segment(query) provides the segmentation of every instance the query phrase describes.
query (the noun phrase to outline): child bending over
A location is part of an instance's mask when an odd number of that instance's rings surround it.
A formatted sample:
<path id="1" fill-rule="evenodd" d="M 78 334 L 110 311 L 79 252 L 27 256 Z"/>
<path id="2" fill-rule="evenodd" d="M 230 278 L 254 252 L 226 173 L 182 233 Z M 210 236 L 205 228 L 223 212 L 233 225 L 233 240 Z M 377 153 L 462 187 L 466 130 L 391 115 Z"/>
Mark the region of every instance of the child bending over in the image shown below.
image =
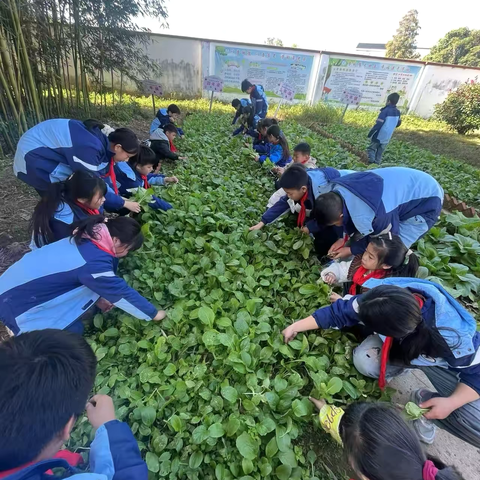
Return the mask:
<path id="1" fill-rule="evenodd" d="M 268 128 L 273 125 L 277 125 L 278 123 L 276 119 L 270 118 L 260 120 L 257 124 L 256 132 L 254 132 L 253 139 L 253 150 L 260 155 L 269 155 L 271 146 L 268 141 L 267 134 Z"/>
<path id="2" fill-rule="evenodd" d="M 289 148 L 288 143 L 283 133 L 278 125 L 271 125 L 267 131 L 267 139 L 271 146 L 269 154 L 258 155 L 255 160 L 263 164 L 267 158 L 278 167 L 284 167 L 292 161 Z"/>
<path id="3" fill-rule="evenodd" d="M 235 110 L 235 115 L 232 122 L 232 125 L 236 125 L 235 124 L 240 117 L 242 113 L 242 108 L 252 104 L 251 103 L 250 100 L 246 99 L 234 99 L 231 104 L 232 106 Z"/>
<path id="4" fill-rule="evenodd" d="M 363 284 L 371 278 L 402 277 L 415 277 L 419 267 L 419 261 L 416 255 L 404 245 L 399 236 L 390 233 L 371 237 L 366 250 L 362 255 L 357 255 L 353 260 L 343 262 L 335 261 L 321 272 L 322 279 L 329 285 L 351 283 L 347 294 L 343 299 L 347 299 L 354 295 L 364 293 Z M 342 298 L 338 293 L 332 293 L 330 298 L 332 302 Z"/>
<path id="5" fill-rule="evenodd" d="M 176 104 L 170 104 L 166 109 L 164 108 L 159 109 L 154 120 L 152 122 L 150 128 L 150 135 L 159 128 L 164 129 L 165 125 L 171 124 L 176 125 L 176 124 L 180 117 L 181 112 L 179 108 Z M 184 135 L 183 130 L 177 127 L 179 135 L 182 136 Z"/>
<path id="6" fill-rule="evenodd" d="M 150 134 L 150 142 L 149 147 L 155 152 L 158 163 L 164 160 L 184 160 L 187 158 L 179 155 L 175 146 L 173 143 L 179 132 L 176 126 L 172 124 L 167 124 L 165 127 L 156 129 L 153 133 Z"/>
<path id="7" fill-rule="evenodd" d="M 299 164 L 303 165 L 307 169 L 312 169 L 317 168 L 317 162 L 315 158 L 311 157 L 311 149 L 309 143 L 303 142 L 295 146 L 293 156 L 293 161 L 284 167 L 277 166 L 272 169 L 274 173 L 278 174 L 280 176 L 284 173 L 285 169 L 289 168 L 292 164 Z"/>

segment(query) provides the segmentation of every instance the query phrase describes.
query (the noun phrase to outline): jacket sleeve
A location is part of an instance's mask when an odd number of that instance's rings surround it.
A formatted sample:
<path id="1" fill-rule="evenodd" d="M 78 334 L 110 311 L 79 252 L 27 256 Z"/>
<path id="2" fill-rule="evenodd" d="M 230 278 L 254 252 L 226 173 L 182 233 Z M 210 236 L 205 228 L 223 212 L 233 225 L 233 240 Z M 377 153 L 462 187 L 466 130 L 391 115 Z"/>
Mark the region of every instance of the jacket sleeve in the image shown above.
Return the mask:
<path id="1" fill-rule="evenodd" d="M 105 195 L 105 202 L 104 206 L 106 211 L 114 212 L 119 210 L 124 207 L 125 201 L 120 195 L 116 194 L 107 182 L 107 191 Z"/>
<path id="2" fill-rule="evenodd" d="M 267 144 L 259 143 L 253 145 L 253 150 L 257 152 L 258 154 L 263 155 L 268 155 L 269 153 L 269 145 Z"/>
<path id="3" fill-rule="evenodd" d="M 462 383 L 468 386 L 474 390 L 480 395 L 480 365 L 479 364 L 469 367 L 462 368 L 458 376 L 461 384 Z M 459 369 L 453 369 L 458 373 Z"/>
<path id="4" fill-rule="evenodd" d="M 305 224 L 311 234 L 315 234 L 320 233 L 323 229 L 323 227 L 319 225 L 317 221 L 314 219 L 309 219 Z"/>
<path id="5" fill-rule="evenodd" d="M 232 122 L 232 125 L 236 125 L 235 124 L 240 116 L 241 109 L 237 109 L 239 110 L 236 110 L 236 112 Z"/>
<path id="6" fill-rule="evenodd" d="M 288 198 L 285 194 L 279 201 L 265 212 L 261 219 L 262 222 L 267 225 L 275 221 L 281 216 L 290 210 L 288 203 Z"/>
<path id="7" fill-rule="evenodd" d="M 108 480 L 148 480 L 148 471 L 146 463 L 142 459 L 137 442 L 127 424 L 117 420 L 113 420 L 106 423 L 99 428 L 91 445 L 90 458 L 90 469 L 93 474 L 105 475 Z"/>
<path id="8" fill-rule="evenodd" d="M 70 236 L 72 233 L 73 227 L 72 229 L 72 224 L 69 224 L 54 218 L 50 218 L 50 227 L 53 233 L 55 240 L 57 241 Z"/>
<path id="9" fill-rule="evenodd" d="M 135 290 L 128 285 L 125 280 L 115 275 L 111 266 L 104 267 L 96 270 L 104 270 L 97 272 L 86 268 L 80 273 L 79 278 L 81 283 L 102 297 L 136 318 L 149 321 L 155 317 L 157 313 L 157 308 L 148 301 Z"/>
<path id="10" fill-rule="evenodd" d="M 149 174 L 147 177 L 148 183 L 151 185 L 158 185 L 162 186 L 165 185 L 165 180 L 164 182 L 165 176 L 166 175 L 160 174 Z"/>
<path id="11" fill-rule="evenodd" d="M 272 163 L 277 164 L 282 159 L 283 155 L 283 150 L 281 146 L 279 145 L 275 145 L 270 151 L 269 158 Z"/>
<path id="12" fill-rule="evenodd" d="M 397 126 L 397 128 L 401 126 L 402 123 L 401 116 L 399 116 Z"/>
<path id="13" fill-rule="evenodd" d="M 368 134 L 368 138 L 371 138 L 374 134 L 379 132 L 385 121 L 386 115 L 386 109 L 382 109 L 377 119 L 375 124 L 372 128 Z"/>
<path id="14" fill-rule="evenodd" d="M 178 156 L 176 153 L 171 151 L 168 142 L 163 140 L 155 140 L 151 142 L 151 148 L 161 159 L 166 158 L 172 160 L 177 160 Z"/>
<path id="15" fill-rule="evenodd" d="M 323 329 L 336 328 L 340 329 L 348 326 L 352 326 L 359 323 L 358 315 L 355 310 L 353 304 L 357 301 L 358 295 L 347 300 L 338 300 L 329 306 L 318 309 L 313 314 L 318 327 Z"/>
<path id="16" fill-rule="evenodd" d="M 351 242 L 349 246 L 351 250 L 352 255 L 356 256 L 357 255 L 364 253 L 367 247 L 370 240 L 370 238 L 368 235 L 354 242 Z"/>
<path id="17" fill-rule="evenodd" d="M 339 284 L 347 282 L 348 278 L 348 272 L 352 261 L 343 262 L 335 261 L 323 270 L 321 272 L 321 277 L 325 282 L 325 277 L 330 273 L 334 274 L 336 278 L 336 282 L 335 283 Z"/>

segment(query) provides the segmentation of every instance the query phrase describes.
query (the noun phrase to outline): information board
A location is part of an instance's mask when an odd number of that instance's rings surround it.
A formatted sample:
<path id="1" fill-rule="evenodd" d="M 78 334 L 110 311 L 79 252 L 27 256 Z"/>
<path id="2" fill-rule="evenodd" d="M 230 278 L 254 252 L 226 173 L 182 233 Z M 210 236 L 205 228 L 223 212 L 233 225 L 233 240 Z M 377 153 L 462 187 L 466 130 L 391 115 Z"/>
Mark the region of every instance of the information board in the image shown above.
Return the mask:
<path id="1" fill-rule="evenodd" d="M 385 106 L 387 97 L 391 93 L 396 92 L 400 95 L 399 108 L 406 107 L 412 95 L 416 80 L 422 66 L 398 62 L 386 62 L 338 58 L 330 57 L 325 81 L 322 94 L 322 99 L 329 102 L 342 103 L 343 91 L 351 89 L 356 89 L 361 92 L 362 97 L 360 102 L 360 106 L 375 107 Z"/>

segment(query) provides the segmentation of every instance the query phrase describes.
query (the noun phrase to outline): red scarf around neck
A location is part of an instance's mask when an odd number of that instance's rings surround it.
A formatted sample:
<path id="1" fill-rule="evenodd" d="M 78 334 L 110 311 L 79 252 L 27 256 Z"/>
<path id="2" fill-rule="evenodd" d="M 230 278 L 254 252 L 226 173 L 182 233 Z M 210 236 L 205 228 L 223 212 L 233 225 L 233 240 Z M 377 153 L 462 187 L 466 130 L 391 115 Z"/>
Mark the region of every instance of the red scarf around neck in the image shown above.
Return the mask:
<path id="1" fill-rule="evenodd" d="M 104 178 L 109 177 L 111 181 L 112 185 L 112 187 L 116 195 L 118 195 L 118 187 L 116 181 L 116 177 L 114 167 L 114 162 L 113 158 L 112 158 L 109 165 L 109 172 L 101 177 Z"/>
<path id="2" fill-rule="evenodd" d="M 143 181 L 143 187 L 146 189 L 150 188 L 149 187 L 148 179 L 146 175 L 142 175 L 142 174 L 140 175 Z"/>
<path id="3" fill-rule="evenodd" d="M 357 287 L 363 285 L 368 279 L 373 278 L 380 279 L 385 277 L 386 271 L 382 269 L 373 270 L 369 273 L 361 264 L 355 272 L 352 279 L 352 284 L 349 290 L 349 295 L 357 295 Z"/>
<path id="4" fill-rule="evenodd" d="M 389 357 L 390 350 L 393 342 L 393 337 L 386 337 L 382 347 L 381 354 L 381 361 L 379 379 L 378 381 L 380 389 L 383 391 L 386 385 L 386 373 L 387 365 Z M 424 302 L 423 298 L 420 295 L 414 294 L 414 296 L 421 310 L 423 308 Z"/>
<path id="5" fill-rule="evenodd" d="M 175 153 L 177 150 L 175 146 L 172 141 L 172 140 L 169 139 L 169 143 L 171 152 Z"/>
<path id="6" fill-rule="evenodd" d="M 81 203 L 76 200 L 73 202 L 78 206 L 84 211 L 90 215 L 98 215 L 100 214 L 99 210 L 95 209 L 92 209 Z"/>
<path id="7" fill-rule="evenodd" d="M 308 194 L 308 190 L 303 196 L 300 201 L 301 209 L 298 215 L 297 221 L 297 225 L 299 228 L 303 227 L 306 217 L 306 212 L 305 201 L 307 200 Z"/>

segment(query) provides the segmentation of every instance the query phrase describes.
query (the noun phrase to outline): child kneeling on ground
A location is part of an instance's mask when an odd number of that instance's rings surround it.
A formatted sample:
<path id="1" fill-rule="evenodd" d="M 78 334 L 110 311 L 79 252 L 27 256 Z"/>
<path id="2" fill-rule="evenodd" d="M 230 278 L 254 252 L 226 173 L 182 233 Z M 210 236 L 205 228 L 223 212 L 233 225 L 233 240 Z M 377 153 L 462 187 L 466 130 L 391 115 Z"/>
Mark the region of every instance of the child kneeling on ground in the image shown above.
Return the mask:
<path id="1" fill-rule="evenodd" d="M 155 152 L 156 156 L 157 162 L 161 162 L 163 160 L 185 160 L 186 156 L 181 156 L 177 153 L 177 149 L 173 143 L 179 132 L 176 126 L 172 124 L 168 124 L 162 128 L 158 128 L 150 134 L 150 138 L 149 142 L 146 142 L 151 149 Z"/>
<path id="2" fill-rule="evenodd" d="M 334 292 L 329 299 L 333 302 L 342 298 L 346 300 L 352 296 L 364 293 L 363 284 L 371 278 L 402 277 L 415 277 L 419 267 L 419 261 L 416 255 L 405 246 L 398 235 L 388 233 L 371 238 L 366 250 L 363 254 L 355 256 L 351 261 L 334 261 L 321 272 L 322 279 L 329 285 L 338 284 L 351 285 L 345 290 L 349 293 L 343 297 Z"/>
<path id="3" fill-rule="evenodd" d="M 271 146 L 268 154 L 259 155 L 254 159 L 260 163 L 264 163 L 267 158 L 278 167 L 284 167 L 292 161 L 287 140 L 283 133 L 278 125 L 271 125 L 267 131 L 267 139 Z"/>
<path id="4" fill-rule="evenodd" d="M 15 480 L 35 480 L 58 477 L 49 474 L 52 469 L 63 469 L 62 478 L 68 477 L 86 480 L 147 480 L 148 474 L 146 465 L 142 458 L 136 441 L 128 425 L 117 420 L 112 399 L 105 395 L 96 395 L 88 400 L 96 375 L 96 357 L 90 346 L 81 336 L 67 331 L 48 329 L 23 334 L 0 343 L 0 395 L 1 399 L 0 420 L 0 477 Z M 96 432 L 90 451 L 90 474 L 76 467 L 83 462 L 81 455 L 60 449 L 68 440 L 76 420 L 86 410 L 88 420 Z"/>

